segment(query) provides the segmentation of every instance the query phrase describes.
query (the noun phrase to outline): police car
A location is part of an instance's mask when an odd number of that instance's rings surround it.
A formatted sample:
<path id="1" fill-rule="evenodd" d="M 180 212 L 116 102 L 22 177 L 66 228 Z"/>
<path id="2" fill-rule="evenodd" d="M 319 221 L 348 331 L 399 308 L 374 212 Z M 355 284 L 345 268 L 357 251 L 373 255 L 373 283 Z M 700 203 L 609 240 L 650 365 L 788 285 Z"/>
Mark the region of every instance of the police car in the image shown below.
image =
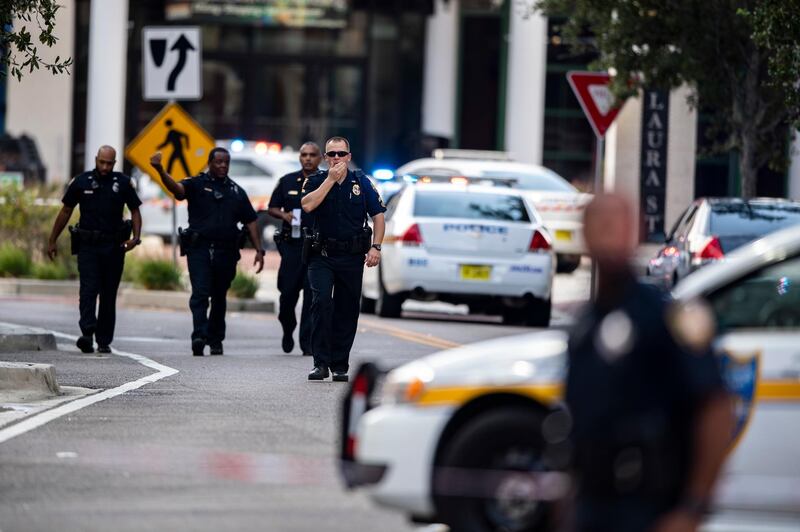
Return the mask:
<path id="1" fill-rule="evenodd" d="M 348 487 L 362 487 L 377 503 L 404 512 L 419 521 L 446 522 L 453 530 L 486 531 L 542 531 L 553 502 L 567 491 L 566 477 L 558 472 L 560 460 L 564 456 L 568 422 L 560 404 L 565 367 L 567 334 L 559 331 L 547 331 L 488 341 L 437 353 L 406 364 L 384 375 L 370 363 L 358 369 L 343 408 L 341 449 L 342 469 Z M 729 459 L 715 495 L 714 511 L 703 528 L 710 532 L 800 530 L 800 282 L 800 226 L 771 234 L 732 253 L 725 262 L 715 264 L 690 275 L 673 293 L 684 304 L 704 296 L 717 319 L 719 334 L 714 343 L 728 387 L 736 398 L 736 429 L 731 441 Z"/>
<path id="2" fill-rule="evenodd" d="M 586 253 L 582 235 L 582 225 L 583 211 L 592 196 L 581 192 L 556 173 L 544 167 L 516 162 L 506 153 L 476 150 L 456 150 L 440 149 L 433 152 L 432 157 L 419 159 L 406 163 L 395 171 L 398 176 L 411 175 L 440 174 L 445 171 L 455 175 L 491 179 L 515 181 L 514 187 L 520 190 L 541 215 L 544 224 L 553 236 L 553 246 L 558 258 L 558 271 L 567 273 L 575 270 L 580 264 L 581 255 Z"/>
<path id="3" fill-rule="evenodd" d="M 262 141 L 222 140 L 217 142 L 218 146 L 226 148 L 231 154 L 229 176 L 246 191 L 251 202 L 258 215 L 259 229 L 265 244 L 272 242 L 272 234 L 280 225 L 279 221 L 267 215 L 267 211 L 269 200 L 279 178 L 288 173 L 300 170 L 299 154 L 289 148 L 284 148 L 278 143 Z M 159 184 L 155 182 L 146 174 L 137 174 L 137 189 L 143 204 L 141 208 L 144 234 L 153 234 L 168 238 L 172 233 L 172 201 L 161 188 Z M 185 201 L 180 201 L 176 209 L 177 225 L 185 227 L 188 223 L 188 214 Z"/>
<path id="4" fill-rule="evenodd" d="M 468 185 L 429 184 L 405 188 L 390 200 L 386 214 L 386 233 L 379 267 L 364 269 L 362 310 L 386 317 L 400 317 L 402 303 L 406 299 L 468 304 L 472 312 L 502 314 L 505 322 L 547 327 L 551 311 L 551 291 L 555 266 L 550 234 L 543 226 L 538 214 L 517 191 L 511 189 Z"/>

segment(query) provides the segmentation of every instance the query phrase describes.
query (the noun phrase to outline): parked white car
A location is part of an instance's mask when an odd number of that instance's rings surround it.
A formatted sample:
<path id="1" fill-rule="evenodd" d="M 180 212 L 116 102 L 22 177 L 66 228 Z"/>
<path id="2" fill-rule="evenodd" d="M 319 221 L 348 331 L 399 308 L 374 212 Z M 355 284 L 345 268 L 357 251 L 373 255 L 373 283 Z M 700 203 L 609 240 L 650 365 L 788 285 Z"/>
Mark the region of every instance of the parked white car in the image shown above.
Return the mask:
<path id="1" fill-rule="evenodd" d="M 386 317 L 400 317 L 402 303 L 406 299 L 468 304 L 471 312 L 502 314 L 505 322 L 547 327 L 551 312 L 551 292 L 555 266 L 550 233 L 543 227 L 540 217 L 519 192 L 508 188 L 430 184 L 405 188 L 390 200 L 386 215 L 387 222 L 380 266 L 364 270 L 362 309 Z"/>
<path id="2" fill-rule="evenodd" d="M 567 335 L 562 331 L 547 331 L 494 340 L 440 352 L 398 367 L 383 378 L 373 364 L 359 367 L 344 403 L 341 452 L 345 482 L 351 487 L 360 486 L 378 504 L 393 508 L 422 521 L 457 523 L 461 515 L 473 516 L 471 531 L 539 531 L 553 499 L 560 497 L 563 475 L 543 470 L 544 441 L 556 446 L 565 436 L 561 398 L 566 359 Z M 714 511 L 702 529 L 712 532 L 800 530 L 800 288 L 800 227 L 796 226 L 772 234 L 732 252 L 725 260 L 697 271 L 675 288 L 674 297 L 685 302 L 703 296 L 714 311 L 720 332 L 713 347 L 721 359 L 726 384 L 737 399 L 736 426 L 726 467 L 715 495 Z M 445 487 L 450 494 L 471 494 L 454 510 L 434 487 L 434 472 L 444 469 L 463 473 L 460 482 Z M 529 428 L 542 426 L 541 433 Z"/>
<path id="3" fill-rule="evenodd" d="M 573 272 L 580 264 L 581 255 L 586 253 L 582 230 L 583 210 L 593 195 L 582 193 L 556 173 L 544 167 L 516 162 L 503 152 L 491 152 L 468 150 L 435 150 L 432 157 L 413 160 L 399 167 L 395 172 L 399 177 L 407 174 L 422 176 L 428 173 L 441 175 L 444 171 L 458 176 L 514 181 L 513 187 L 521 191 L 541 215 L 544 224 L 553 237 L 553 246 L 558 258 L 558 272 Z"/>

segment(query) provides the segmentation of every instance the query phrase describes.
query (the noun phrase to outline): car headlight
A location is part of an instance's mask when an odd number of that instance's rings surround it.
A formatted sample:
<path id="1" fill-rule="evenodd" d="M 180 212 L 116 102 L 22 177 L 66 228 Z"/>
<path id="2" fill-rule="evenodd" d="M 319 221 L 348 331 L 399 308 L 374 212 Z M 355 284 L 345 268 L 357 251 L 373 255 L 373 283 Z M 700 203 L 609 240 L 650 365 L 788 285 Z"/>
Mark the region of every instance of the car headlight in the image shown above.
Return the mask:
<path id="1" fill-rule="evenodd" d="M 414 403 L 421 398 L 434 377 L 434 370 L 422 362 L 415 361 L 394 370 L 388 374 L 383 384 L 381 393 L 380 404 L 385 405 Z"/>

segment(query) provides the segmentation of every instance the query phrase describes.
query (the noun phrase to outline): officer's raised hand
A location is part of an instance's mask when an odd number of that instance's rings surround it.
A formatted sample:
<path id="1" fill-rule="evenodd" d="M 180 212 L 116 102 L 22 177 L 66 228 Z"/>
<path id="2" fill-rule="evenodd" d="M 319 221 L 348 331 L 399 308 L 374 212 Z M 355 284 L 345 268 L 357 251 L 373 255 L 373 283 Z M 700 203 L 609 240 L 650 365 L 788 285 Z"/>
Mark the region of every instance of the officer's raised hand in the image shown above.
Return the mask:
<path id="1" fill-rule="evenodd" d="M 162 166 L 162 157 L 163 157 L 161 152 L 157 152 L 151 156 L 150 161 L 151 166 L 157 170 L 159 170 Z"/>
<path id="2" fill-rule="evenodd" d="M 365 265 L 368 267 L 373 267 L 378 265 L 380 261 L 381 257 L 381 253 L 376 247 L 371 247 L 366 256 L 365 261 Z"/>

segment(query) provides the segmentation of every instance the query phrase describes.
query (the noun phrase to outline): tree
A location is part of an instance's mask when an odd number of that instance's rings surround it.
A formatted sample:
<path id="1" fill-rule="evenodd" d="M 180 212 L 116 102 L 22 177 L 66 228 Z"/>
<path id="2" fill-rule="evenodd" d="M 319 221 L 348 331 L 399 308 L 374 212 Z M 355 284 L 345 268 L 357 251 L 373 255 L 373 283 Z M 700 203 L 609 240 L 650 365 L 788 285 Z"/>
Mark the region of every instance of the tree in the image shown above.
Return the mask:
<path id="1" fill-rule="evenodd" d="M 54 34 L 57 11 L 62 7 L 53 0 L 0 0 L 0 49 L 3 55 L 0 61 L 13 76 L 20 80 L 26 70 L 29 73 L 42 67 L 54 74 L 68 73 L 73 59 L 58 56 L 52 61 L 44 60 L 39 54 L 38 45 L 34 41 L 34 37 L 25 25 L 14 26 L 15 20 L 23 22 L 28 26 L 35 26 L 36 39 L 41 46 L 52 47 L 58 39 Z"/>
<path id="2" fill-rule="evenodd" d="M 787 85 L 774 76 L 785 67 L 771 62 L 778 59 L 753 29 L 761 26 L 764 15 L 756 0 L 536 0 L 534 5 L 549 15 L 570 14 L 562 30 L 562 39 L 579 49 L 592 48 L 600 55 L 592 67 L 615 72 L 611 90 L 620 98 L 631 96 L 644 87 L 673 88 L 686 83 L 695 88 L 689 102 L 711 112 L 714 151 L 738 150 L 743 197 L 753 197 L 756 193 L 758 170 L 766 165 L 783 170 L 787 164 L 787 124 L 798 111 L 788 108 Z M 797 19 L 797 11 L 785 15 L 786 19 Z M 764 3 L 781 4 L 786 0 L 770 0 Z"/>

